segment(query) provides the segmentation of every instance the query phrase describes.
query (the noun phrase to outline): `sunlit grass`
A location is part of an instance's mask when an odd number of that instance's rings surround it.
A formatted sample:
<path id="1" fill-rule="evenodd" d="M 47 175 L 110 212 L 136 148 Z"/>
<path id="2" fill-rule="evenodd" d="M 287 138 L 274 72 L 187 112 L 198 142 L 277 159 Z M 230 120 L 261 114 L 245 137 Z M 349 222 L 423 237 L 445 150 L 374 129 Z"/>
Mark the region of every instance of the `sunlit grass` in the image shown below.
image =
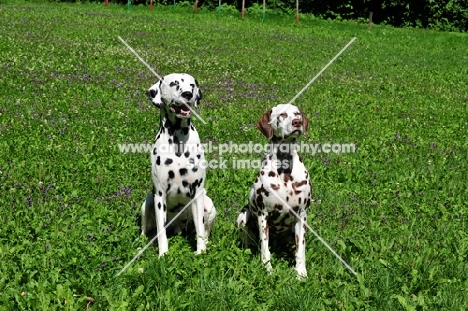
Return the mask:
<path id="1" fill-rule="evenodd" d="M 374 26 L 369 32 L 366 25 L 305 18 L 296 26 L 293 17 L 247 17 L 203 11 L 194 16 L 189 8 L 147 8 L 78 4 L 22 5 L 0 4 L 0 204 L 3 224 L 0 230 L 0 307 L 6 309 L 99 309 L 199 310 L 432 309 L 462 310 L 467 308 L 467 197 L 468 35 Z M 197 78 L 205 96 L 199 112 L 207 124 L 194 120 L 203 142 L 219 143 L 267 142 L 254 125 L 266 109 L 288 101 L 355 35 L 358 40 L 294 102 L 310 117 L 310 131 L 303 141 L 310 143 L 357 143 L 356 154 L 301 154 L 311 175 L 314 202 L 310 209 L 309 223 L 360 275 L 356 279 L 309 233 L 307 247 L 308 280 L 298 282 L 289 258 L 273 253 L 274 274 L 268 276 L 257 255 L 238 248 L 235 217 L 247 199 L 248 192 L 257 172 L 253 169 L 208 170 L 206 187 L 219 212 L 206 255 L 195 256 L 186 238 L 172 237 L 168 256 L 158 259 L 157 246 L 149 248 L 120 278 L 114 276 L 146 243 L 137 224 L 139 206 L 151 188 L 149 154 L 121 154 L 118 143 L 152 143 L 159 125 L 158 112 L 147 99 L 144 91 L 157 80 L 116 37 L 121 36 L 161 75 L 173 72 L 188 72 Z M 225 160 L 262 158 L 257 154 L 224 154 Z"/>

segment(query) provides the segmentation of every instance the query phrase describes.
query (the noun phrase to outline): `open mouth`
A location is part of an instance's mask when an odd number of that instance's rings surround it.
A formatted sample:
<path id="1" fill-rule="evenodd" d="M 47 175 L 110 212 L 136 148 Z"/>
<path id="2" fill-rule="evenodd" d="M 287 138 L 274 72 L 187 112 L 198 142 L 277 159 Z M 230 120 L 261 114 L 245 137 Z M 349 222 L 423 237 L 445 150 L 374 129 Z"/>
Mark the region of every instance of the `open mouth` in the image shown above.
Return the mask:
<path id="1" fill-rule="evenodd" d="M 173 113 L 177 115 L 175 116 L 186 118 L 190 117 L 190 114 L 191 112 L 189 108 L 189 104 L 184 104 L 179 106 L 174 104 L 172 104 L 170 108 Z"/>

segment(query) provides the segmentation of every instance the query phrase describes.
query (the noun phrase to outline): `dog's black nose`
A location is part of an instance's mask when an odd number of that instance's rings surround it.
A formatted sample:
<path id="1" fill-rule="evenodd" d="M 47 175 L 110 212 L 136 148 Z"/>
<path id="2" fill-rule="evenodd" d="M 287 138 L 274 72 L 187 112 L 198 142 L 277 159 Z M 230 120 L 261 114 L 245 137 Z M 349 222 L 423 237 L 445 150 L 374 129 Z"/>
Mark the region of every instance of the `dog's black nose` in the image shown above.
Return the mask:
<path id="1" fill-rule="evenodd" d="M 157 91 L 153 89 L 151 89 L 146 92 L 147 96 L 151 99 L 155 98 L 157 94 Z"/>
<path id="2" fill-rule="evenodd" d="M 184 99 L 190 100 L 192 97 L 192 92 L 188 91 L 184 91 L 186 92 L 182 92 L 181 97 L 186 98 Z"/>

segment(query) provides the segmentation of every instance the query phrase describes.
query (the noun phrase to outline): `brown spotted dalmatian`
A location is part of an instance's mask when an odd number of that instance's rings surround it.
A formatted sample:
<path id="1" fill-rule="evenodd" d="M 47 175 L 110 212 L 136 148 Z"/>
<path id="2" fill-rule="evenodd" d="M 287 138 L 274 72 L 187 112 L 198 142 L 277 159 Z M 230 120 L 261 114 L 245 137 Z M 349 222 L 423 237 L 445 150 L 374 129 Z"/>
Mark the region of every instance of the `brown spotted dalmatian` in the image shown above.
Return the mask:
<path id="1" fill-rule="evenodd" d="M 289 104 L 280 104 L 265 113 L 257 123 L 257 127 L 269 140 L 269 149 L 262 162 L 262 167 L 251 188 L 248 203 L 239 214 L 237 221 L 240 231 L 241 240 L 244 246 L 260 242 L 261 260 L 271 272 L 269 243 L 275 242 L 282 243 L 295 242 L 296 253 L 295 251 L 296 269 L 299 277 L 307 277 L 305 250 L 306 213 L 311 201 L 311 186 L 308 173 L 294 146 L 298 137 L 307 131 L 308 125 L 308 119 L 297 107 Z M 290 208 L 300 217 L 298 218 L 290 212 Z"/>
<path id="2" fill-rule="evenodd" d="M 193 199 L 193 203 L 180 215 L 176 218 L 169 229 L 175 233 L 185 230 L 190 222 L 194 225 L 196 233 L 196 253 L 200 253 L 206 250 L 207 240 L 214 222 L 216 211 L 210 198 L 205 194 L 204 186 L 206 171 L 206 162 L 198 133 L 191 121 L 191 109 L 197 106 L 202 98 L 202 94 L 197 82 L 191 75 L 174 73 L 164 76 L 160 81 L 149 88 L 147 94 L 154 105 L 160 109 L 160 127 L 158 131 L 151 155 L 152 169 L 151 173 L 154 186 L 153 193 L 149 195 L 142 205 L 142 234 L 147 234 L 156 226 L 158 234 L 158 240 L 159 256 L 164 255 L 168 250 L 167 232 L 163 228 L 171 220 Z"/>

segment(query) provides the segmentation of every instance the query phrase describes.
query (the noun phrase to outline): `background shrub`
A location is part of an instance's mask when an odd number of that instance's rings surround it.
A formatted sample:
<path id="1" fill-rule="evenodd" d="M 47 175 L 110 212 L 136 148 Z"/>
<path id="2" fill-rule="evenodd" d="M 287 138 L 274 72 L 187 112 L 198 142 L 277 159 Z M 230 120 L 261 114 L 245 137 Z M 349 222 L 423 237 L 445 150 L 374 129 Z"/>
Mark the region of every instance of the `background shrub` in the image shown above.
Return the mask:
<path id="1" fill-rule="evenodd" d="M 468 1 L 464 0 L 384 0 L 380 1 L 362 0 L 300 0 L 299 7 L 301 13 L 310 13 L 323 18 L 354 20 L 368 19 L 369 12 L 373 12 L 373 23 L 383 23 L 398 27 L 414 27 L 450 31 L 468 31 Z M 279 14 L 283 13 L 294 14 L 295 10 L 295 0 L 267 0 L 266 4 L 271 13 Z M 218 7 L 218 0 L 200 0 L 199 5 L 210 10 Z M 262 8 L 263 1 L 259 0 L 245 0 L 245 8 L 253 7 L 254 12 L 257 8 Z M 222 3 L 240 11 L 242 4 L 242 0 L 223 0 Z M 150 0 L 132 0 L 132 4 L 148 4 Z M 153 2 L 165 5 L 174 3 L 170 0 L 157 0 Z M 115 3 L 125 4 L 128 0 L 110 0 Z M 62 0 L 74 2 L 78 0 Z"/>

